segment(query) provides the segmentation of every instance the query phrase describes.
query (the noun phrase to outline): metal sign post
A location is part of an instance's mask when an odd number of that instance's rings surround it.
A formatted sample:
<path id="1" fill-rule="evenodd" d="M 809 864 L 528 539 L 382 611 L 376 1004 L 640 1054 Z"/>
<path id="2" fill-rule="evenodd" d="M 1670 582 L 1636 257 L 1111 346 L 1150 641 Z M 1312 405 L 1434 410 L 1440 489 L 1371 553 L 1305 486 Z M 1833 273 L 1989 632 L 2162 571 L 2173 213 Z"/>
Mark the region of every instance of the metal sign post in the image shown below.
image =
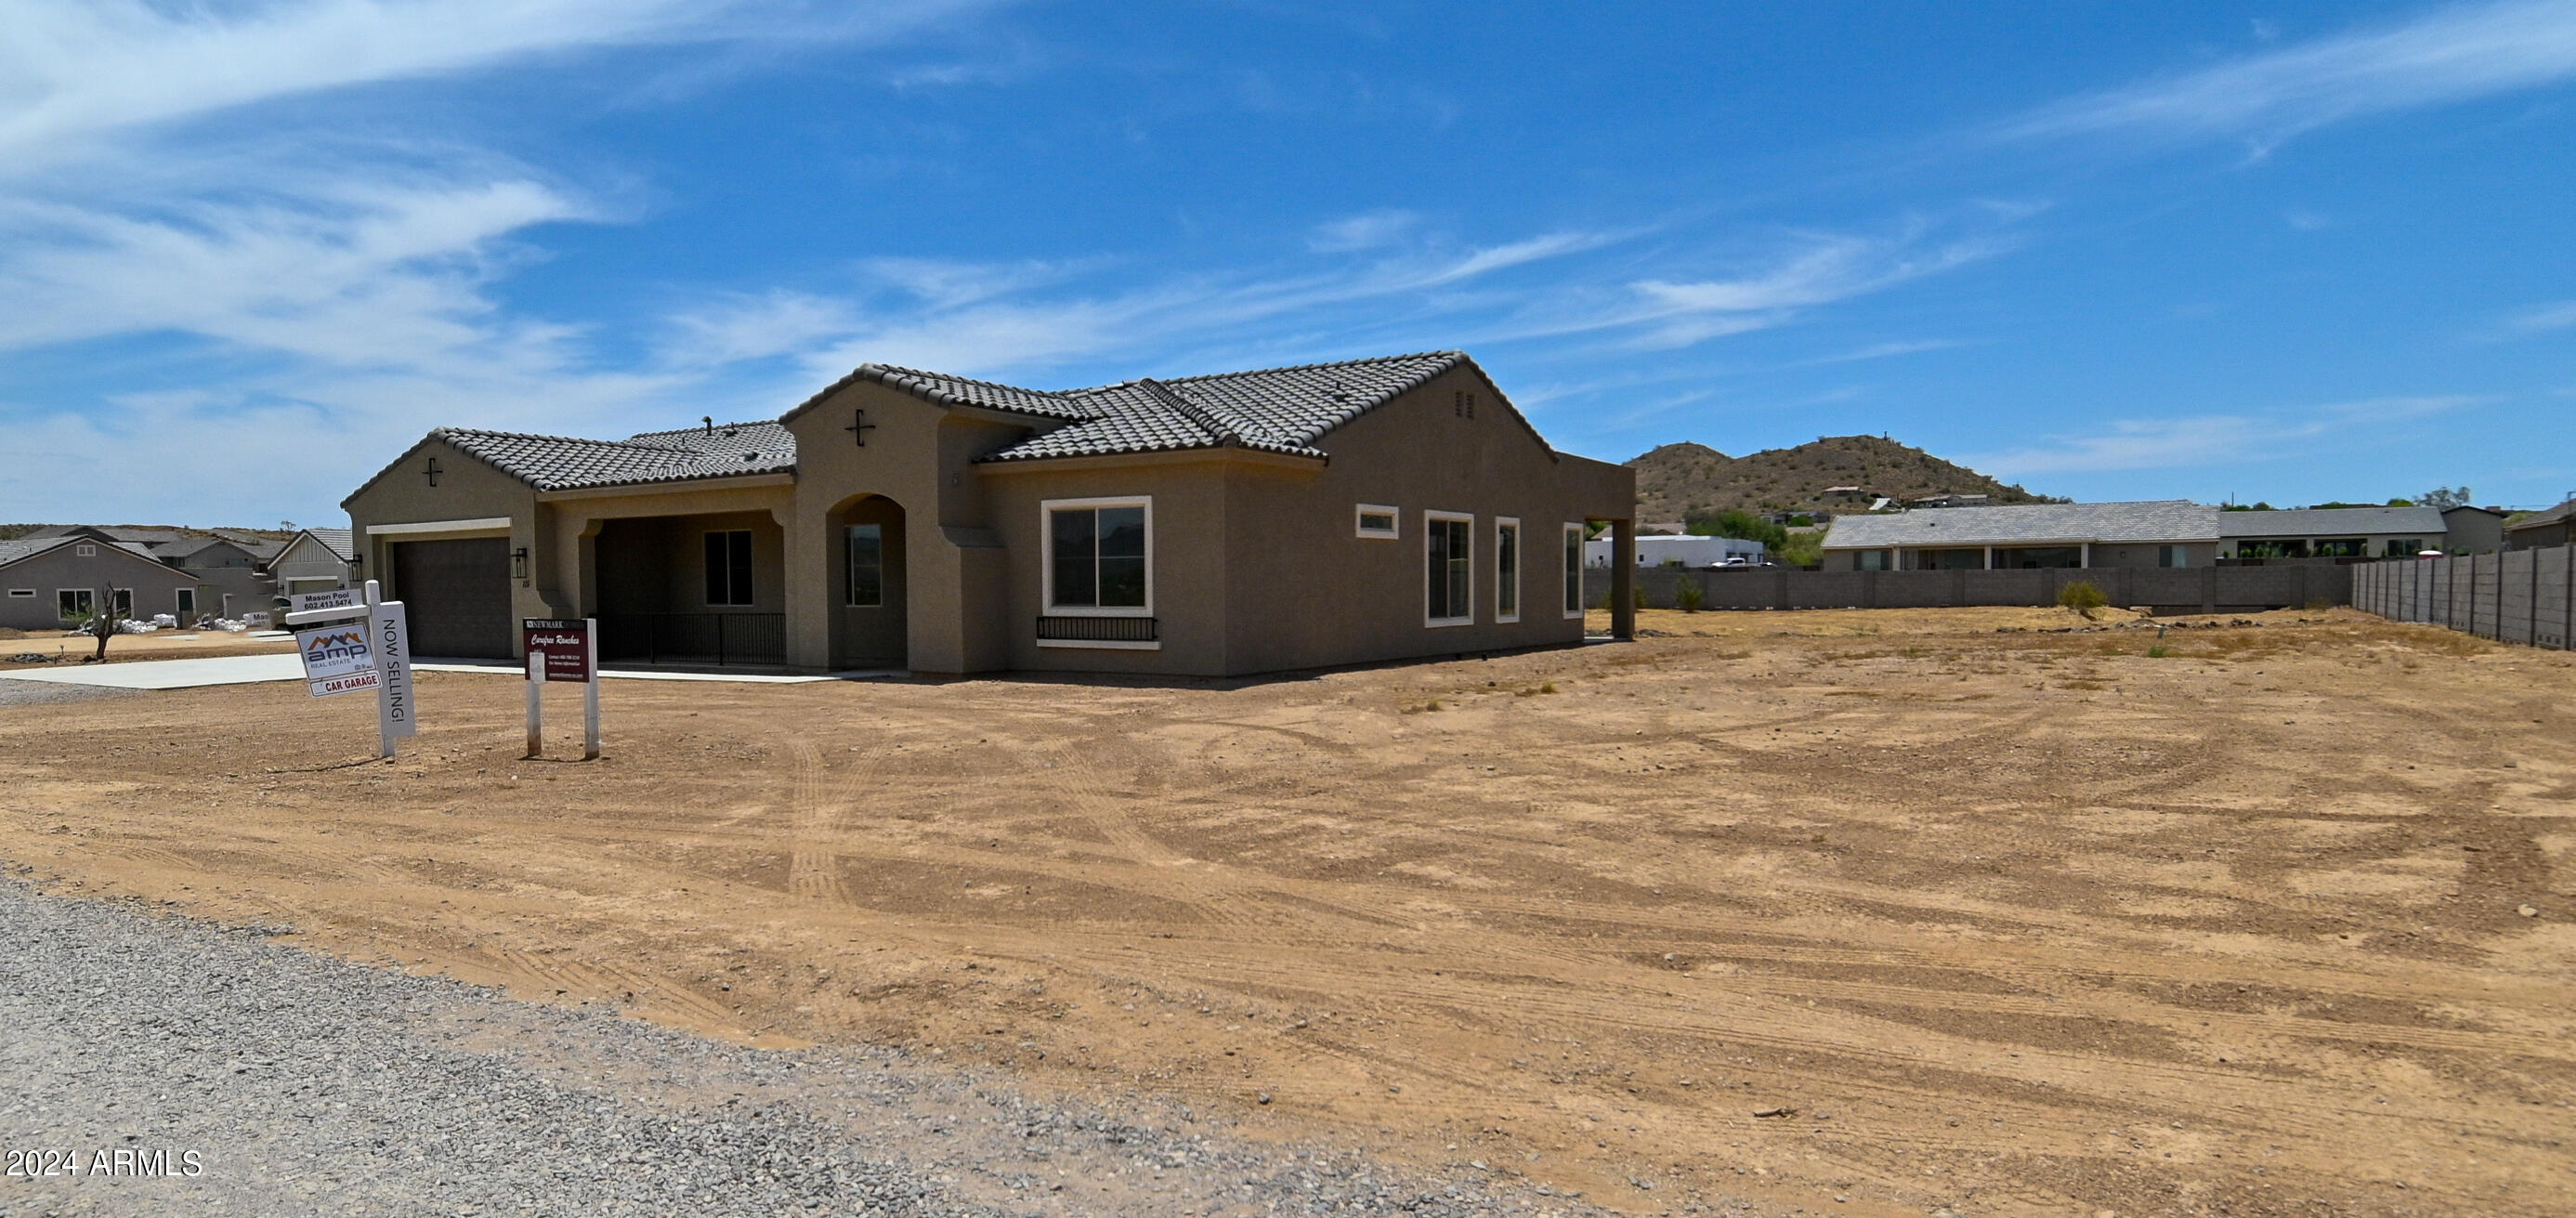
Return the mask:
<path id="1" fill-rule="evenodd" d="M 316 698 L 365 688 L 377 691 L 381 758 L 393 758 L 396 738 L 417 736 L 406 614 L 402 602 L 381 602 L 378 581 L 367 580 L 361 592 L 343 589 L 297 595 L 285 621 L 290 627 L 330 621 L 339 625 L 296 634 L 311 691 Z"/>
<path id="2" fill-rule="evenodd" d="M 599 678 L 597 662 L 597 619 L 523 619 L 523 638 L 526 654 L 528 756 L 535 757 L 543 754 L 541 685 L 552 682 L 577 682 L 585 685 L 585 760 L 597 759 L 600 754 Z"/>

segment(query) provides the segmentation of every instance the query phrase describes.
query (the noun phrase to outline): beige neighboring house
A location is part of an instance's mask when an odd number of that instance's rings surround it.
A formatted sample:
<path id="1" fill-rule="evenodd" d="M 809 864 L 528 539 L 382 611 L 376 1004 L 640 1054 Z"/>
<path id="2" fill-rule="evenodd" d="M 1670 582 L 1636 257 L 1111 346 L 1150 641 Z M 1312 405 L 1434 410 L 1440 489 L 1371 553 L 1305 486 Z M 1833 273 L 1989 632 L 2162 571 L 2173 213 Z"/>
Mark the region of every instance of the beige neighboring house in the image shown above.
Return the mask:
<path id="1" fill-rule="evenodd" d="M 146 618 L 167 612 L 184 619 L 197 612 L 203 593 L 194 573 L 164 565 L 141 544 L 75 534 L 0 541 L 0 627 L 31 631 L 55 631 L 96 610 L 104 588 L 119 616 Z"/>
<path id="2" fill-rule="evenodd" d="M 1552 449 L 1468 355 L 1441 352 L 1048 392 L 872 363 L 778 418 L 595 440 L 464 429 L 435 430 L 348 497 L 355 564 L 406 603 L 419 655 L 513 657 L 520 618 L 597 616 L 607 660 L 947 673 L 1034 670 L 1222 676 L 1580 642 L 1581 545 L 1591 520 L 1633 544 L 1634 472 Z M 1626 607 L 1630 562 L 1619 563 L 1615 603 Z"/>
<path id="3" fill-rule="evenodd" d="M 2220 513 L 2221 558 L 2410 558 L 2425 549 L 2446 549 L 2449 523 L 2441 508 L 2406 506 L 2224 511 Z"/>
<path id="4" fill-rule="evenodd" d="M 2504 539 L 2504 548 L 2518 550 L 2561 546 L 2576 542 L 2576 498 L 2572 498 L 2551 508 L 2502 523 L 2498 529 Z"/>
<path id="5" fill-rule="evenodd" d="M 269 562 L 268 567 L 280 597 L 351 587 L 354 579 L 350 530 L 335 528 L 310 528 L 299 531 Z"/>
<path id="6" fill-rule="evenodd" d="M 1835 517 L 1823 542 L 1824 570 L 1950 570 L 2114 567 L 2207 567 L 2219 555 L 2219 510 L 2185 500 L 2073 504 L 1936 507 L 1893 513 Z"/>

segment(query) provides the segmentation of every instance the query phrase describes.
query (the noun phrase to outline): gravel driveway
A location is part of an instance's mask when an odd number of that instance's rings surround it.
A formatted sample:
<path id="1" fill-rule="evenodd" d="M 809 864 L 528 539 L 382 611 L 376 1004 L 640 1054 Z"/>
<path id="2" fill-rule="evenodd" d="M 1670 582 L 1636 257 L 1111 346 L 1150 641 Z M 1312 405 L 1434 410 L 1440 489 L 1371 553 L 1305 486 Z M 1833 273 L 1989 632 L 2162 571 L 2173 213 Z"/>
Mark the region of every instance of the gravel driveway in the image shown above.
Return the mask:
<path id="1" fill-rule="evenodd" d="M 749 1050 L 591 1011 L 515 1002 L 475 987 L 354 964 L 272 941 L 267 934 L 168 917 L 135 905 L 40 896 L 15 880 L 0 880 L 0 1144 L 10 1153 L 75 1151 L 83 1174 L 0 1178 L 0 1215 L 183 1214 L 981 1215 L 986 1214 L 1588 1214 L 1591 1206 L 1506 1183 L 1407 1178 L 1352 1155 L 1240 1141 L 1180 1108 L 1140 1100 L 1126 1115 L 1022 1096 L 1001 1081 L 870 1049 Z"/>

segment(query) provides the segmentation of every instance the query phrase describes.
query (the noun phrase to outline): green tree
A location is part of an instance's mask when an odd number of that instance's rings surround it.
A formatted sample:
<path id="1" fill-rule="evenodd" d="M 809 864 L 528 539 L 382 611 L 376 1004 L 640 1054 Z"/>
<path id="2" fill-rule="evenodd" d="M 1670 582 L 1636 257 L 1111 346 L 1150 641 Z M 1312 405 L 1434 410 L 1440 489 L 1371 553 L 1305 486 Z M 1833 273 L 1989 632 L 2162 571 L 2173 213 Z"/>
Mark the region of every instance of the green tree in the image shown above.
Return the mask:
<path id="1" fill-rule="evenodd" d="M 2453 488 L 2436 487 L 2415 497 L 2415 504 L 2422 506 L 2444 509 L 2471 505 L 2472 489 L 2466 485 Z"/>

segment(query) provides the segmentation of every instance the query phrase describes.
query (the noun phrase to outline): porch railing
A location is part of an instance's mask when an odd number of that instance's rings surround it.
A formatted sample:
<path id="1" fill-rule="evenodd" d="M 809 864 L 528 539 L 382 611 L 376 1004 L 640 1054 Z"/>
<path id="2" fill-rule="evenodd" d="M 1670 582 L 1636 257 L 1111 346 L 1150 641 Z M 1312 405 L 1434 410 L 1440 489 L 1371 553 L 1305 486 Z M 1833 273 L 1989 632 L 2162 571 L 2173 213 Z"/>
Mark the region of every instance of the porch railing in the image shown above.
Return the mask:
<path id="1" fill-rule="evenodd" d="M 725 665 L 781 665 L 785 662 L 784 613 L 640 613 L 600 615 L 601 659 L 612 661 L 680 662 Z"/>

